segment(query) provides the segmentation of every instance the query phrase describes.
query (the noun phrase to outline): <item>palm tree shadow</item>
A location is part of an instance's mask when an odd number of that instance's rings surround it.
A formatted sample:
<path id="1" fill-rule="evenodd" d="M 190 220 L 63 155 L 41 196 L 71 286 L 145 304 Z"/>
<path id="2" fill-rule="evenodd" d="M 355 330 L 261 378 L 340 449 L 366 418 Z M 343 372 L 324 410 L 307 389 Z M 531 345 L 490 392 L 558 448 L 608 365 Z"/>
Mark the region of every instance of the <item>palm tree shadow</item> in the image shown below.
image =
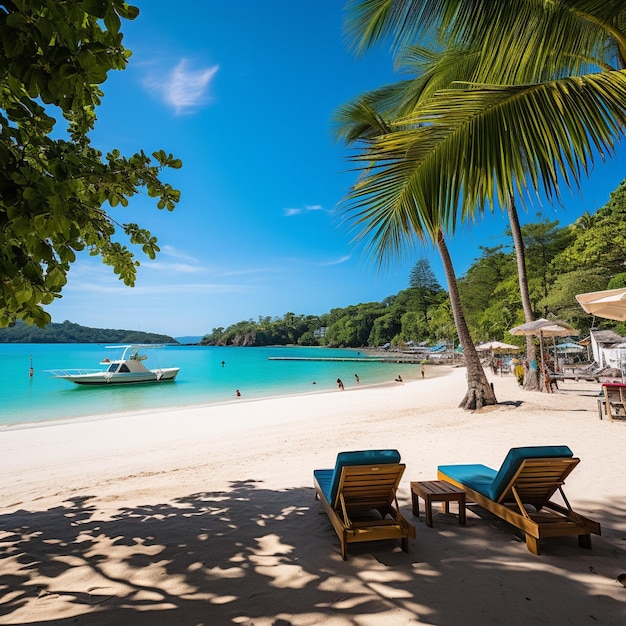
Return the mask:
<path id="1" fill-rule="evenodd" d="M 518 408 L 524 404 L 524 401 L 520 400 L 506 400 L 508 401 L 504 401 L 498 402 L 498 406 L 511 406 L 515 408 Z"/>
<path id="2" fill-rule="evenodd" d="M 407 556 L 395 541 L 351 545 L 349 561 L 341 560 L 337 538 L 311 487 L 269 490 L 260 481 L 232 481 L 225 490 L 195 493 L 167 502 L 122 508 L 111 514 L 98 510 L 94 497 L 81 495 L 47 511 L 20 511 L 0 516 L 0 540 L 2 545 L 0 623 L 29 623 L 21 618 L 28 613 L 39 624 L 53 616 L 55 624 L 167 623 L 266 624 L 321 623 L 341 616 L 345 623 L 360 623 L 360 616 L 407 619 L 412 615 L 422 623 L 450 625 L 462 622 L 478 600 L 504 617 L 505 608 L 484 584 L 497 575 L 503 578 L 506 588 L 552 587 L 561 599 L 587 595 L 590 602 L 593 594 L 567 570 L 560 576 L 554 567 L 509 570 L 509 550 L 522 562 L 536 563 L 537 557 L 527 554 L 525 547 L 487 529 L 490 541 L 481 558 L 474 558 L 476 538 L 485 534 L 482 520 L 471 522 L 468 528 L 458 526 L 452 516 L 438 516 L 432 530 L 416 519 L 418 535 Z M 595 556 L 624 562 L 625 551 L 601 545 Z M 575 544 L 557 544 L 556 553 L 579 553 Z M 605 613 L 618 610 L 608 597 L 602 600 Z M 445 544 L 428 541 L 437 532 L 446 534 Z M 535 616 L 525 603 L 525 620 Z M 546 607 L 537 602 L 537 615 Z M 451 604 L 450 595 L 461 599 Z"/>

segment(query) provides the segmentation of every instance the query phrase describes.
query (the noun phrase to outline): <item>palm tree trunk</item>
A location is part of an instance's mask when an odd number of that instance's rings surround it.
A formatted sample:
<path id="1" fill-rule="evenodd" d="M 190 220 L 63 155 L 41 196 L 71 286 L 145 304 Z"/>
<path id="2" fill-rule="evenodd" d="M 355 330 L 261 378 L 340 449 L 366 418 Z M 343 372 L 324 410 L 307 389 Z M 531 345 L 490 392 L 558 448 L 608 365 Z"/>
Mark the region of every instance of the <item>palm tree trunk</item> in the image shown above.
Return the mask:
<path id="1" fill-rule="evenodd" d="M 518 274 L 518 279 L 525 321 L 526 323 L 534 321 L 534 317 L 530 300 L 525 259 L 525 252 L 519 219 L 514 203 L 514 199 L 511 195 L 507 204 L 507 208 L 511 231 L 515 250 Z M 526 358 L 524 380 L 524 388 L 527 390 L 539 390 L 539 384 L 536 367 L 531 367 L 531 364 L 536 364 L 536 355 L 535 346 L 532 336 L 526 336 Z"/>
<path id="2" fill-rule="evenodd" d="M 447 280 L 450 300 L 457 331 L 464 355 L 467 372 L 467 393 L 459 406 L 464 409 L 469 410 L 479 409 L 488 405 L 495 405 L 497 401 L 493 390 L 487 379 L 467 326 L 463 312 L 455 274 L 451 259 L 444 238 L 443 234 L 440 230 L 437 237 L 437 245 L 442 259 Z"/>

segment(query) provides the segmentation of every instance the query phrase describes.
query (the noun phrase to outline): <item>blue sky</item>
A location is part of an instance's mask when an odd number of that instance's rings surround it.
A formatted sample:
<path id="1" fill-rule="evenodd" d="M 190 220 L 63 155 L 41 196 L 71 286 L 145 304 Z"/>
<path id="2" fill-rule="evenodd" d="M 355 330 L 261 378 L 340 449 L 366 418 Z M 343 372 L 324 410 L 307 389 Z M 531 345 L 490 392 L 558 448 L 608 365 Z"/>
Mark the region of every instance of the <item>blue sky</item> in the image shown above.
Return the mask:
<path id="1" fill-rule="evenodd" d="M 270 0 L 264 3 L 245 0 L 170 3 L 160 0 L 135 0 L 141 12 L 136 21 L 124 23 L 125 44 L 133 53 L 126 71 L 111 73 L 103 88 L 105 94 L 91 141 L 104 152 L 116 147 L 127 156 L 141 149 L 149 153 L 161 148 L 184 161 L 182 170 L 165 172 L 164 178 L 183 193 L 174 213 L 163 212 L 144 194 L 132 199 L 129 207 L 109 210 L 117 222 L 137 222 L 157 236 L 162 251 L 154 262 L 138 254 L 141 264 L 135 289 L 128 288 L 97 258 L 82 255 L 72 269 L 62 298 L 47 308 L 56 323 L 68 320 L 87 326 L 136 329 L 173 335 L 201 335 L 244 319 L 286 314 L 322 314 L 333 308 L 380 300 L 407 287 L 410 270 L 420 257 L 427 257 L 443 287 L 446 282 L 437 252 L 428 247 L 381 270 L 353 242 L 337 208 L 356 175 L 350 172 L 344 147 L 333 138 L 331 119 L 337 107 L 363 92 L 397 80 L 389 52 L 380 48 L 357 59 L 344 42 L 342 0 Z M 615 159 L 605 164 L 599 160 L 581 195 L 563 191 L 563 206 L 536 204 L 521 221 L 535 221 L 537 210 L 565 224 L 603 205 L 625 175 L 623 146 Z M 449 244 L 458 276 L 481 254 L 478 246 L 505 243 L 506 221 L 499 214 L 460 230 Z"/>

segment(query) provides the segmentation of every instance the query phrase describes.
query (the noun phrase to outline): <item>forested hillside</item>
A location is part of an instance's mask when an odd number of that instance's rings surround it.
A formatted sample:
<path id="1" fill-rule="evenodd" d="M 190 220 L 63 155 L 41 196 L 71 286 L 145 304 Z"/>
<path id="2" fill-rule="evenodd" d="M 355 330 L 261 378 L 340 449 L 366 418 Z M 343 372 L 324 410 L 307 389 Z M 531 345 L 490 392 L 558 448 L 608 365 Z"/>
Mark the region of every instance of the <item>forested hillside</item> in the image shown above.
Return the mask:
<path id="1" fill-rule="evenodd" d="M 44 328 L 29 325 L 18 321 L 14 326 L 6 328 L 0 328 L 0 343 L 105 343 L 116 344 L 145 343 L 177 343 L 175 339 L 165 335 L 129 330 L 102 329 L 85 327 L 68 321 L 61 323 L 50 323 Z"/>
<path id="2" fill-rule="evenodd" d="M 262 317 L 239 322 L 226 328 L 215 328 L 201 343 L 213 345 L 252 345 L 289 344 L 357 347 L 416 342 L 456 341 L 454 324 L 447 294 L 437 282 L 428 261 L 419 260 L 410 275 L 408 288 L 379 302 L 366 303 L 335 309 L 321 316 L 286 314 L 281 318 Z M 563 226 L 538 214 L 537 221 L 523 227 L 531 300 L 536 317 L 555 317 L 570 323 L 584 336 L 594 320 L 583 311 L 574 297 L 578 293 L 626 286 L 626 180 L 612 193 L 608 203 L 594 212 L 585 212 L 576 222 Z M 517 278 L 516 264 L 511 242 L 508 246 L 482 247 L 480 256 L 459 280 L 462 302 L 473 339 L 477 342 L 495 339 L 521 344 L 523 340 L 507 334 L 509 328 L 524 322 Z M 626 325 L 596 319 L 596 324 L 626 335 Z"/>

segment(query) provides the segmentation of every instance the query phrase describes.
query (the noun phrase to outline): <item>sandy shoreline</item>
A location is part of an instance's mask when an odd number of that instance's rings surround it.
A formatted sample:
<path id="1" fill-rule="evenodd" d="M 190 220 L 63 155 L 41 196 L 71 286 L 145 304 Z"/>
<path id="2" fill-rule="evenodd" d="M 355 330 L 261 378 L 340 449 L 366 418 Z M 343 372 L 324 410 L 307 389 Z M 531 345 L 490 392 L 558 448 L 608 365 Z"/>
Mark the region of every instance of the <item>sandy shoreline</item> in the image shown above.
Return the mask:
<path id="1" fill-rule="evenodd" d="M 492 377 L 500 406 L 472 414 L 457 409 L 465 388 L 465 370 L 453 368 L 447 376 L 367 388 L 161 411 L 0 431 L 0 540 L 0 623 L 144 624 L 434 624 L 621 623 L 626 617 L 626 589 L 614 579 L 626 570 L 626 479 L 623 472 L 626 424 L 597 419 L 597 384 L 566 382 L 558 394 L 524 393 L 511 377 Z M 486 514 L 468 510 L 468 526 L 458 526 L 456 516 L 435 515 L 433 529 L 410 513 L 409 481 L 435 478 L 438 463 L 483 463 L 497 468 L 510 446 L 566 443 L 582 461 L 566 483 L 566 493 L 574 509 L 602 523 L 603 536 L 593 538 L 593 551 L 580 550 L 572 537 L 546 541 L 539 557 L 530 554 L 512 529 Z M 338 541 L 312 490 L 312 469 L 332 466 L 339 450 L 397 447 L 407 467 L 399 495 L 402 509 L 417 531 L 406 555 L 392 542 L 351 547 L 348 562 L 340 560 Z"/>

